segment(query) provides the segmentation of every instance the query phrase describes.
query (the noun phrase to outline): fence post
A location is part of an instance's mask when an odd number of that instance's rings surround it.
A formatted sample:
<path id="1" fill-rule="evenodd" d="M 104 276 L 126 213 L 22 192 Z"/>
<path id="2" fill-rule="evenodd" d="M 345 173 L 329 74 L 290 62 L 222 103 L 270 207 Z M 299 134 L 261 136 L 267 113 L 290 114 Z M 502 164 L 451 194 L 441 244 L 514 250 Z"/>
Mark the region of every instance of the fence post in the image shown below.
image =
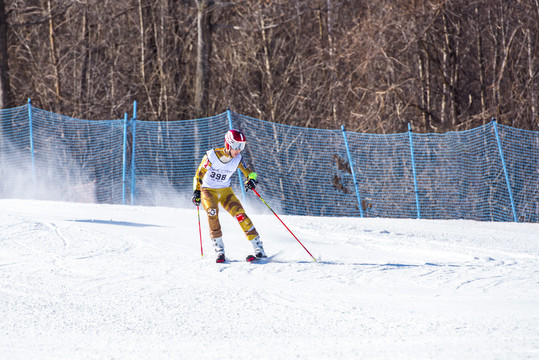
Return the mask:
<path id="1" fill-rule="evenodd" d="M 361 201 L 361 199 L 358 187 L 352 159 L 351 154 L 350 152 L 345 129 L 344 125 L 341 125 L 341 129 L 343 134 L 345 145 L 350 166 L 351 171 L 352 173 L 355 190 L 359 207 L 360 215 L 363 219 L 364 215 L 363 212 L 363 207 Z"/>
<path id="2" fill-rule="evenodd" d="M 511 203 L 514 222 L 518 222 L 518 218 L 516 212 L 513 196 L 509 178 L 506 165 L 502 148 L 500 138 L 498 133 L 497 124 L 496 120 L 494 119 L 492 123 L 493 123 L 493 127 L 495 132 L 495 136 L 496 138 L 499 151 L 505 176 L 507 186 Z"/>
<path id="3" fill-rule="evenodd" d="M 246 192 L 243 183 L 242 178 L 242 174 L 238 167 L 237 171 L 239 178 L 240 187 L 241 189 L 244 202 L 246 202 Z M 230 110 L 227 106 L 227 115 L 229 123 L 229 129 L 232 130 L 233 128 L 231 114 Z"/>
<path id="4" fill-rule="evenodd" d="M 124 121 L 123 126 L 124 124 L 123 133 L 123 142 L 122 165 L 122 204 L 125 205 L 126 199 L 126 176 L 127 166 L 126 162 L 127 158 L 127 133 L 128 115 L 126 112 L 124 115 Z"/>
<path id="5" fill-rule="evenodd" d="M 28 105 L 29 127 L 30 146 L 31 156 L 31 165 L 32 171 L 33 193 L 33 198 L 35 198 L 36 194 L 36 181 L 35 160 L 34 144 L 33 133 L 33 128 L 32 109 L 31 100 L 32 99 L 28 98 Z"/>
<path id="6" fill-rule="evenodd" d="M 135 176 L 135 158 L 136 136 L 136 127 L 137 107 L 137 103 L 138 102 L 134 101 L 133 111 L 132 124 L 132 145 L 131 168 L 131 205 L 134 205 L 135 201 L 135 196 L 136 192 L 135 186 L 136 188 L 135 181 L 136 181 Z"/>
<path id="7" fill-rule="evenodd" d="M 419 197 L 418 193 L 417 178 L 415 162 L 414 150 L 413 145 L 413 141 L 411 124 L 409 122 L 408 124 L 408 129 L 410 146 L 411 156 L 412 165 L 414 182 L 414 186 L 416 202 L 417 218 L 421 220 L 420 207 Z"/>

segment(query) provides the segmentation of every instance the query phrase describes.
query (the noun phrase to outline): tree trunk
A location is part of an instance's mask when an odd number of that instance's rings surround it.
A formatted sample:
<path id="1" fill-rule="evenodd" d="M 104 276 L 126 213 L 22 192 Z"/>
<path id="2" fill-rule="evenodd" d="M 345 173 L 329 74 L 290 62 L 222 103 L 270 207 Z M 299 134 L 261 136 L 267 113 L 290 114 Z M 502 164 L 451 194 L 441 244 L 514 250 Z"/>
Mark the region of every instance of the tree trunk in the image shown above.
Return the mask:
<path id="1" fill-rule="evenodd" d="M 462 28 L 460 19 L 456 19 L 455 24 L 457 33 L 453 38 L 452 48 L 451 69 L 450 89 L 451 93 L 451 114 L 452 124 L 451 128 L 455 128 L 458 123 L 458 119 L 460 114 L 460 110 L 458 94 L 459 74 L 459 69 L 458 67 L 461 56 L 460 51 L 460 39 L 462 35 Z"/>
<path id="2" fill-rule="evenodd" d="M 12 106 L 12 99 L 10 82 L 9 75 L 8 53 L 7 38 L 7 23 L 5 9 L 5 4 L 4 0 L 0 0 L 0 109 L 8 108 Z"/>
<path id="3" fill-rule="evenodd" d="M 51 0 L 47 0 L 47 8 L 49 19 L 48 23 L 49 25 L 49 33 L 50 53 L 51 63 L 53 68 L 54 76 L 54 86 L 56 98 L 56 102 L 60 105 L 61 104 L 60 99 L 60 83 L 58 65 L 59 67 L 58 61 L 58 57 L 54 39 L 55 38 L 53 17 L 52 12 Z"/>
<path id="4" fill-rule="evenodd" d="M 442 62 L 441 66 L 442 84 L 442 95 L 440 115 L 441 124 L 442 128 L 446 126 L 448 116 L 447 115 L 448 92 L 449 70 L 449 53 L 450 49 L 449 38 L 447 23 L 447 18 L 445 14 L 442 14 L 443 22 L 444 40 L 442 48 Z"/>
<path id="5" fill-rule="evenodd" d="M 328 37 L 329 59 L 329 64 L 331 77 L 329 93 L 330 99 L 333 124 L 337 125 L 337 106 L 336 97 L 337 79 L 335 58 L 335 54 L 333 32 L 333 5 L 332 0 L 327 0 L 327 21 Z"/>
<path id="6" fill-rule="evenodd" d="M 529 89 L 529 96 L 531 100 L 531 105 L 532 121 L 537 123 L 534 124 L 539 127 L 539 122 L 537 110 L 537 96 L 534 78 L 533 57 L 533 46 L 531 38 L 530 29 L 526 30 L 527 43 L 528 63 Z"/>
<path id="7" fill-rule="evenodd" d="M 168 96 L 167 75 L 165 69 L 165 53 L 166 21 L 165 17 L 169 12 L 167 1 L 161 1 L 156 11 L 154 25 L 154 30 L 156 41 L 156 51 L 159 80 L 159 89 L 160 87 L 158 102 L 158 111 L 157 115 L 160 120 L 169 121 L 167 102 Z"/>
<path id="8" fill-rule="evenodd" d="M 482 122 L 484 126 L 487 122 L 487 117 L 485 116 L 487 111 L 486 96 L 486 83 L 485 66 L 483 50 L 483 35 L 481 29 L 477 29 L 477 41 L 476 45 L 477 49 L 477 59 L 479 66 L 479 72 L 480 92 L 481 112 L 483 121 Z M 479 6 L 475 6 L 475 11 L 476 17 L 479 18 Z"/>
<path id="9" fill-rule="evenodd" d="M 429 121 L 427 104 L 428 100 L 428 92 L 427 83 L 428 81 L 425 74 L 425 66 L 421 52 L 419 49 L 417 54 L 418 60 L 418 69 L 420 86 L 421 90 L 420 95 L 421 116 L 422 120 L 421 122 L 422 130 L 426 132 L 429 129 L 428 122 Z"/>
<path id="10" fill-rule="evenodd" d="M 80 114 L 87 112 L 87 96 L 88 84 L 87 80 L 88 72 L 89 59 L 90 55 L 89 51 L 89 30 L 87 12 L 87 3 L 84 8 L 84 13 L 82 14 L 81 27 L 81 35 L 80 39 L 83 50 L 83 56 L 82 60 L 80 77 L 79 98 L 79 108 L 78 110 Z"/>
<path id="11" fill-rule="evenodd" d="M 146 94 L 148 104 L 153 118 L 157 112 L 155 109 L 154 102 L 152 97 L 151 88 L 148 83 L 150 78 L 146 74 L 146 63 L 147 59 L 146 50 L 146 31 L 145 26 L 144 19 L 146 19 L 146 15 L 144 11 L 147 6 L 145 3 L 143 6 L 143 0 L 138 0 L 138 1 L 140 36 L 141 57 L 140 60 L 140 73 L 142 84 Z"/>
<path id="12" fill-rule="evenodd" d="M 211 47 L 211 25 L 210 21 L 212 8 L 214 4 L 214 0 L 196 0 L 197 6 L 197 24 L 198 34 L 197 49 L 196 66 L 195 89 L 195 112 L 197 117 L 204 117 L 208 116 L 208 104 L 209 102 L 208 93 L 210 70 L 209 66 Z"/>
<path id="13" fill-rule="evenodd" d="M 428 50 L 424 47 L 429 45 L 424 39 L 420 25 L 420 21 L 416 15 L 415 21 L 417 41 L 417 60 L 420 88 L 421 90 L 419 96 L 421 111 L 421 116 L 422 118 L 420 131 L 427 132 L 432 131 L 431 116 L 431 96 L 430 73 L 430 64 Z M 418 6 L 419 5 L 414 5 L 415 13 L 424 13 L 424 4 L 422 7 L 420 12 Z"/>
<path id="14" fill-rule="evenodd" d="M 270 47 L 271 39 L 269 39 L 268 34 L 269 31 L 265 28 L 266 26 L 263 11 L 260 11 L 259 19 L 260 23 L 262 39 L 263 49 L 264 68 L 266 75 L 265 83 L 266 91 L 266 97 L 268 101 L 268 105 L 270 112 L 270 117 L 269 121 L 274 122 L 276 121 L 276 106 L 273 94 L 274 85 L 273 72 L 271 66 L 271 52 Z"/>

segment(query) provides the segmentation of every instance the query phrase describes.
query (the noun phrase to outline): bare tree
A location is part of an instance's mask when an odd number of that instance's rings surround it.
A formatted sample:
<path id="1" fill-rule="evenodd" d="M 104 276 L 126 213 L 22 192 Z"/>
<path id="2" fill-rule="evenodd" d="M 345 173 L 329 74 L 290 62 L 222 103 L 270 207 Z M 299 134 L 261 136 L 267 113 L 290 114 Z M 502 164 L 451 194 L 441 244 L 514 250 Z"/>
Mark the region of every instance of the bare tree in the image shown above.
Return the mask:
<path id="1" fill-rule="evenodd" d="M 239 113 L 284 124 L 334 129 L 344 125 L 350 130 L 382 133 L 406 131 L 408 122 L 412 122 L 416 131 L 443 131 L 476 127 L 495 117 L 502 123 L 535 130 L 539 129 L 538 106 L 539 8 L 537 0 L 515 2 L 478 0 L 349 1 L 331 0 L 254 0 L 232 1 L 198 0 L 12 0 L 6 3 L 6 19 L 0 18 L 0 43 L 4 28 L 7 43 L 0 59 L 2 82 L 1 90 L 6 94 L 6 83 L 11 86 L 11 105 L 25 103 L 29 96 L 38 107 L 80 118 L 118 118 L 131 108 L 134 99 L 139 103 L 139 117 L 148 120 L 176 120 L 219 114 L 228 106 Z"/>
<path id="2" fill-rule="evenodd" d="M 7 25 L 5 9 L 5 4 L 4 0 L 0 0 L 0 109 L 10 108 L 12 105 L 9 66 L 9 57 L 7 39 Z"/>
<path id="3" fill-rule="evenodd" d="M 55 28 L 51 4 L 51 0 L 46 0 L 46 5 L 48 20 L 48 30 L 49 42 L 50 62 L 52 66 L 53 72 L 54 92 L 56 96 L 55 100 L 59 103 L 61 102 L 60 85 L 58 56 L 55 41 Z"/>
<path id="4" fill-rule="evenodd" d="M 209 66 L 211 50 L 211 14 L 213 10 L 214 2 L 213 0 L 196 0 L 197 6 L 197 28 L 198 32 L 197 45 L 197 49 L 195 93 L 195 112 L 197 117 L 204 117 L 208 115 L 208 86 L 210 75 L 210 66 Z"/>

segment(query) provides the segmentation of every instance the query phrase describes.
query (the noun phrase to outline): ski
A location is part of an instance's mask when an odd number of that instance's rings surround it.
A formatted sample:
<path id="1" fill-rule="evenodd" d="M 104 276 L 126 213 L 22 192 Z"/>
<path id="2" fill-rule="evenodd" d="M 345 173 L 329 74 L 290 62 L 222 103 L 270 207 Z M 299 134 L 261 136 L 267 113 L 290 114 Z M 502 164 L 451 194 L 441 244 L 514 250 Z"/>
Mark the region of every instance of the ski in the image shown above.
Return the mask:
<path id="1" fill-rule="evenodd" d="M 216 260 L 216 263 L 223 263 L 227 261 L 227 259 L 226 259 L 224 254 L 219 254 Z"/>
<path id="2" fill-rule="evenodd" d="M 246 261 L 249 262 L 257 261 L 261 258 L 258 258 L 253 255 L 249 255 L 246 257 Z"/>
<path id="3" fill-rule="evenodd" d="M 258 257 L 254 255 L 249 255 L 246 257 L 246 261 L 249 262 L 257 262 L 259 261 L 266 260 L 269 258 L 266 256 L 260 256 Z"/>
<path id="4" fill-rule="evenodd" d="M 267 257 L 257 257 L 253 255 L 248 255 L 245 259 L 246 262 L 257 262 L 261 261 L 266 260 L 269 258 Z M 216 263 L 219 264 L 228 264 L 240 261 L 238 260 L 231 260 L 223 256 L 224 257 L 219 257 L 216 259 Z"/>

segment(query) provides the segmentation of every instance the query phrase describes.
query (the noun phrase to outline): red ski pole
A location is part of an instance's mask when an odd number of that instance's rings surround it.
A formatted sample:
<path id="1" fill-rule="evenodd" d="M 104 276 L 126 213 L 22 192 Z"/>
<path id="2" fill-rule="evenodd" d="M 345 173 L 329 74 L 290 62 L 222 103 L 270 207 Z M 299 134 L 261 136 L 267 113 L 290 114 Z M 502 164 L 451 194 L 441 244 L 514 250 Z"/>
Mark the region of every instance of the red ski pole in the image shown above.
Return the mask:
<path id="1" fill-rule="evenodd" d="M 283 225 L 292 235 L 296 240 L 304 249 L 313 259 L 316 263 L 316 259 L 307 249 L 301 242 L 293 233 L 268 204 L 260 195 L 255 189 L 252 189 L 253 191 L 260 199 L 270 210 L 278 219 Z"/>
<path id="2" fill-rule="evenodd" d="M 200 215 L 199 206 L 197 205 L 198 222 L 199 228 L 200 243 L 201 255 L 203 258 L 203 248 L 202 241 L 201 228 Z"/>

